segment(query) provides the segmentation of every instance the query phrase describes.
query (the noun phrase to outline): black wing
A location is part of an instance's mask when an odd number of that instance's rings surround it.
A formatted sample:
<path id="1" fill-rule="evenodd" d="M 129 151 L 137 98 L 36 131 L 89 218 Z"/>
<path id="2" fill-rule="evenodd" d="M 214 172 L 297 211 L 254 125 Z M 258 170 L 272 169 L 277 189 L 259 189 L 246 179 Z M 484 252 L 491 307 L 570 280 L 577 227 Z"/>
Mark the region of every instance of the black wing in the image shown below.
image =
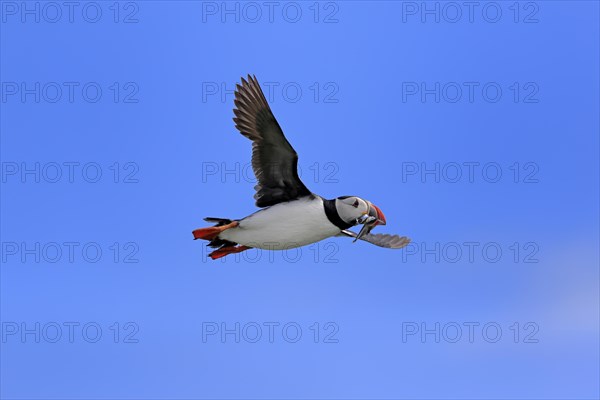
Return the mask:
<path id="1" fill-rule="evenodd" d="M 297 154 L 285 137 L 281 128 L 273 115 L 256 77 L 248 75 L 248 81 L 242 78 L 242 85 L 237 85 L 234 102 L 236 107 L 233 111 L 235 115 L 234 121 L 238 130 L 253 142 L 252 149 L 252 167 L 258 183 L 255 187 L 256 192 L 255 197 L 257 207 L 264 207 L 310 195 L 311 193 L 302 182 L 298 176 L 297 167 L 298 158 Z"/>
<path id="2" fill-rule="evenodd" d="M 399 249 L 404 247 L 411 241 L 408 237 L 396 235 L 384 234 L 365 234 L 359 239 L 381 247 L 395 249 Z M 342 230 L 338 236 L 345 236 L 353 238 L 356 238 L 357 234 L 351 231 L 347 230 Z"/>

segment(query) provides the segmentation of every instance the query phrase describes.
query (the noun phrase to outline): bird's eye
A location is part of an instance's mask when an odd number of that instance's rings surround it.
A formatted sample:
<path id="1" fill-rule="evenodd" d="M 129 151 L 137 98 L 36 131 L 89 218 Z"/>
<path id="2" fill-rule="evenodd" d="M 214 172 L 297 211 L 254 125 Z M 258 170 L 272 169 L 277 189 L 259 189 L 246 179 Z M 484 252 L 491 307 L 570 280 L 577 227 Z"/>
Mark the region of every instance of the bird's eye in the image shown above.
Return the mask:
<path id="1" fill-rule="evenodd" d="M 358 200 L 354 200 L 356 201 L 351 205 L 355 208 L 358 208 L 359 205 L 359 201 Z"/>

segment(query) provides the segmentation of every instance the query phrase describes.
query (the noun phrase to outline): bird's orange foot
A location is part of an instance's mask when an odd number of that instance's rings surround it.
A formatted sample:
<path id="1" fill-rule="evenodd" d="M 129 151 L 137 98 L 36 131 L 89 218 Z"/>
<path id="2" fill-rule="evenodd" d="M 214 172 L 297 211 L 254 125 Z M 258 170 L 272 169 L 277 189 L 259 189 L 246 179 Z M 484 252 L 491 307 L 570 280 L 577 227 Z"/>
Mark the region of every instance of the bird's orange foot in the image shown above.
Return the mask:
<path id="1" fill-rule="evenodd" d="M 228 246 L 214 251 L 209 254 L 209 255 L 213 260 L 221 258 L 226 256 L 230 254 L 233 254 L 241 252 L 251 248 L 252 247 L 245 246 L 241 245 L 243 246 Z"/>
<path id="2" fill-rule="evenodd" d="M 215 239 L 220 233 L 227 229 L 233 228 L 239 225 L 239 221 L 232 221 L 231 223 L 224 225 L 197 229 L 192 232 L 194 236 L 194 240 L 198 239 L 211 240 Z"/>

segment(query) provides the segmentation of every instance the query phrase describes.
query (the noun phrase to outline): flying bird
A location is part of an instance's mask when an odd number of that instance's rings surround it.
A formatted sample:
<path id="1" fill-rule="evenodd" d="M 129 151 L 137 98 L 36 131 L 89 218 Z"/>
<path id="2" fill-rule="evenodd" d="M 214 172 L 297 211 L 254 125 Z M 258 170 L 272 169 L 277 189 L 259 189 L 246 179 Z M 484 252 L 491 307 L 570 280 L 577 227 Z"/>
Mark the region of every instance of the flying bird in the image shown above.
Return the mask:
<path id="1" fill-rule="evenodd" d="M 235 126 L 243 135 L 252 141 L 252 167 L 258 183 L 255 187 L 255 204 L 260 210 L 241 219 L 205 218 L 207 222 L 214 223 L 214 226 L 193 230 L 194 239 L 209 240 L 208 246 L 216 249 L 209 254 L 212 260 L 253 248 L 272 250 L 285 250 L 310 244 L 334 236 L 343 236 L 365 241 L 386 248 L 398 249 L 407 245 L 411 239 L 395 235 L 370 233 L 377 225 L 386 225 L 386 219 L 382 211 L 372 203 L 357 196 L 342 196 L 335 199 L 326 199 L 310 191 L 300 179 L 297 171 L 298 155 L 288 141 L 274 116 L 255 76 L 248 75 L 248 79 L 241 78 L 242 84 L 236 84 L 234 118 Z M 358 234 L 348 229 L 361 223 L 362 227 Z"/>

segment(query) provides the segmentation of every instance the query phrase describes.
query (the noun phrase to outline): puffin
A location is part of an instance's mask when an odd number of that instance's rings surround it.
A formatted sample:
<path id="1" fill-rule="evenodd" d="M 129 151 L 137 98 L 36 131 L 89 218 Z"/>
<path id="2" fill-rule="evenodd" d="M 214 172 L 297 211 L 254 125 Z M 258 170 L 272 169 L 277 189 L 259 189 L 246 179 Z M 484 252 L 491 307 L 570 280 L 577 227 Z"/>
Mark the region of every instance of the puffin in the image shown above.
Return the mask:
<path id="1" fill-rule="evenodd" d="M 237 84 L 234 96 L 234 124 L 241 134 L 252 141 L 252 154 L 251 165 L 257 181 L 254 198 L 259 211 L 240 219 L 216 218 L 208 217 L 203 220 L 215 225 L 193 230 L 193 238 L 209 241 L 208 246 L 214 249 L 208 256 L 213 260 L 254 248 L 269 250 L 285 250 L 303 246 L 336 236 L 341 236 L 363 241 L 385 248 L 398 249 L 405 247 L 410 241 L 409 237 L 386 234 L 371 234 L 372 229 L 380 225 L 386 225 L 386 218 L 381 209 L 369 201 L 357 196 L 341 196 L 334 199 L 327 199 L 310 191 L 300 179 L 297 168 L 298 155 L 285 136 L 270 107 L 256 77 L 248 75 L 247 79 L 241 78 L 241 84 Z M 356 225 L 363 225 L 358 234 L 349 229 Z"/>

